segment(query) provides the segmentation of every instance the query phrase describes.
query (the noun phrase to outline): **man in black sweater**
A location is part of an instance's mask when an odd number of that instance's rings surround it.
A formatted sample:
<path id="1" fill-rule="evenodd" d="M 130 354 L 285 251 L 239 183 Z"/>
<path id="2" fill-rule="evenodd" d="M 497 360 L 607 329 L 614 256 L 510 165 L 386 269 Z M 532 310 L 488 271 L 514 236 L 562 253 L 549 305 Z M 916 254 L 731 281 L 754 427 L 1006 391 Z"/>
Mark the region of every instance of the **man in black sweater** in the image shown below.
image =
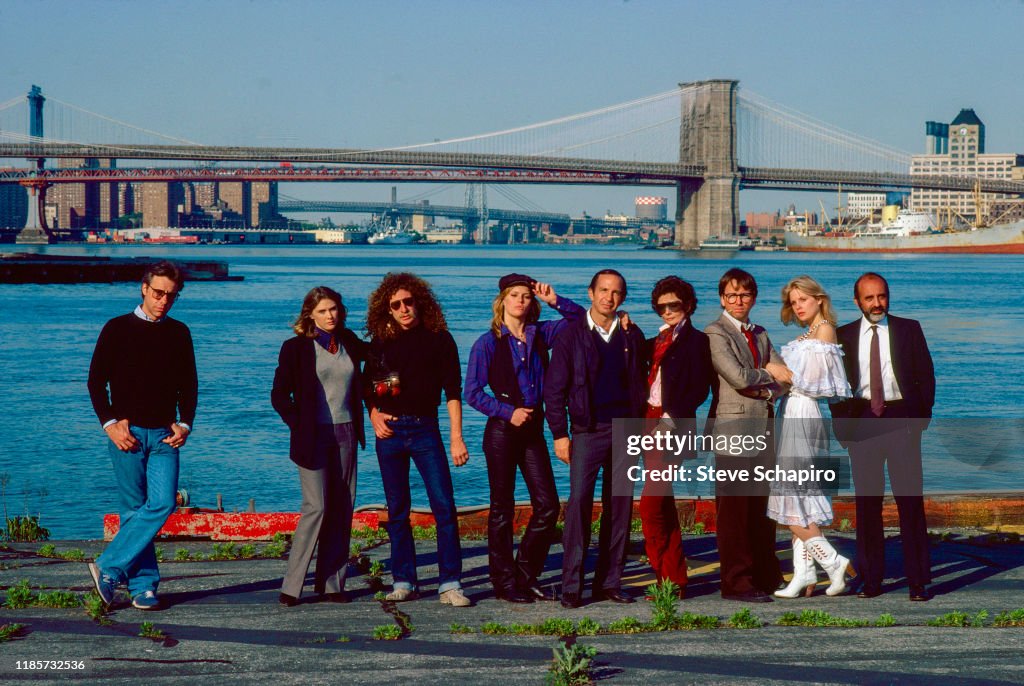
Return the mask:
<path id="1" fill-rule="evenodd" d="M 598 559 L 592 586 L 592 598 L 630 604 L 634 600 L 620 588 L 629 537 L 633 496 L 624 461 L 612 459 L 612 419 L 642 417 L 647 397 L 643 332 L 632 323 L 627 330 L 619 323 L 617 309 L 626 297 L 626 281 L 619 272 L 607 268 L 594 275 L 588 291 L 592 304 L 586 317 L 569 325 L 556 337 L 544 385 L 545 415 L 553 435 L 556 457 L 570 466 L 570 496 L 566 505 L 563 538 L 563 571 L 562 606 L 573 609 L 581 604 L 585 557 L 590 541 L 594 489 L 599 472 L 603 470 L 602 509 Z"/>
<path id="2" fill-rule="evenodd" d="M 121 517 L 119 532 L 100 557 L 88 566 L 97 590 L 104 602 L 111 604 L 118 584 L 126 582 L 134 607 L 143 610 L 160 609 L 156 592 L 160 579 L 153 540 L 176 505 L 179 453 L 190 433 L 197 405 L 198 384 L 193 346 L 188 326 L 166 316 L 184 286 L 179 270 L 170 262 L 160 262 L 146 270 L 141 285 L 142 303 L 131 313 L 108 320 L 97 341 L 89 371 L 88 386 L 93 407 L 110 440 L 108 444 L 119 496 Z"/>

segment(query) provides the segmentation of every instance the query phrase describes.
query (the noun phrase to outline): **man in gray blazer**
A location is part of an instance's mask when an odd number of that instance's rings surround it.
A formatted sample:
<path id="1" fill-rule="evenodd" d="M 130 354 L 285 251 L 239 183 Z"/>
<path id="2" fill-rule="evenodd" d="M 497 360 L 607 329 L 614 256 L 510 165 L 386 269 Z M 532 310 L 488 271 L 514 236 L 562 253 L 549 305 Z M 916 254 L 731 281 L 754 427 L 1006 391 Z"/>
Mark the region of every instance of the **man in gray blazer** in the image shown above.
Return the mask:
<path id="1" fill-rule="evenodd" d="M 745 271 L 733 267 L 721 277 L 718 287 L 723 314 L 706 327 L 715 371 L 707 433 L 716 436 L 716 448 L 723 437 L 732 445 L 744 436 L 766 435 L 774 415 L 773 401 L 784 392 L 784 384 L 791 380 L 791 375 L 774 349 L 764 328 L 750 322 L 749 314 L 756 301 L 758 287 L 753 277 Z M 775 523 L 766 516 L 769 484 L 748 479 L 730 482 L 716 481 L 717 537 L 720 558 L 721 596 L 726 599 L 747 602 L 769 602 L 782 579 L 778 560 L 775 554 Z M 718 470 L 745 470 L 752 476 L 757 465 L 768 468 L 774 465 L 774 451 L 770 443 L 766 449 L 750 448 L 716 452 L 715 465 Z"/>

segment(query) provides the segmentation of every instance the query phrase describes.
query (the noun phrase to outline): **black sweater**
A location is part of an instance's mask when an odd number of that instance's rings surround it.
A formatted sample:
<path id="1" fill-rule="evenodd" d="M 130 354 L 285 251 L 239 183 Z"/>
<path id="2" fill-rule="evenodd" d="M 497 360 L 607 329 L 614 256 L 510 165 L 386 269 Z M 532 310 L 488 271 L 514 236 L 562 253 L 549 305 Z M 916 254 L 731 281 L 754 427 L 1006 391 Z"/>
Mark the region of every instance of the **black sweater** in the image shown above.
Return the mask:
<path id="1" fill-rule="evenodd" d="M 131 313 L 110 320 L 103 328 L 96 345 L 89 370 L 88 387 L 94 409 L 101 423 L 127 418 L 132 425 L 150 428 L 165 427 L 178 420 L 191 426 L 195 418 L 198 390 L 196 366 L 192 340 L 188 327 L 176 320 L 167 318 L 159 322 L 149 322 Z"/>
<path id="2" fill-rule="evenodd" d="M 443 388 L 447 400 L 461 400 L 461 367 L 456 343 L 448 331 L 432 332 L 420 325 L 410 330 L 401 332 L 396 339 L 389 340 L 373 339 L 363 376 L 370 385 L 365 395 L 367 409 L 376 407 L 383 412 L 394 415 L 410 415 L 436 418 Z M 390 372 L 399 373 L 400 393 L 397 397 L 375 395 L 373 383 Z"/>

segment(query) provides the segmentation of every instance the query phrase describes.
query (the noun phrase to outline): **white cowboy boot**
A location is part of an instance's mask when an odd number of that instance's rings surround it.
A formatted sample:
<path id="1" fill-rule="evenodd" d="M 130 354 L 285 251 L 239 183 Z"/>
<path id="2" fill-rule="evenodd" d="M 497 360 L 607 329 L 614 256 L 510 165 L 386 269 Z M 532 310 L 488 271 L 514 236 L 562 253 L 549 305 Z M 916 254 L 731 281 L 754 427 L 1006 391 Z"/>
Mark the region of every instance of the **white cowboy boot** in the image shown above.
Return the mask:
<path id="1" fill-rule="evenodd" d="M 804 543 L 801 539 L 794 537 L 792 542 L 793 554 L 793 577 L 786 588 L 774 591 L 775 596 L 781 598 L 796 598 L 802 594 L 807 597 L 811 596 L 817 581 L 817 576 L 813 558 L 810 555 Z"/>
<path id="2" fill-rule="evenodd" d="M 840 555 L 824 537 L 815 537 L 805 541 L 805 545 L 811 557 L 819 563 L 829 576 L 831 583 L 825 594 L 829 596 L 837 596 L 846 589 L 845 575 L 856 576 L 856 572 L 848 559 Z"/>

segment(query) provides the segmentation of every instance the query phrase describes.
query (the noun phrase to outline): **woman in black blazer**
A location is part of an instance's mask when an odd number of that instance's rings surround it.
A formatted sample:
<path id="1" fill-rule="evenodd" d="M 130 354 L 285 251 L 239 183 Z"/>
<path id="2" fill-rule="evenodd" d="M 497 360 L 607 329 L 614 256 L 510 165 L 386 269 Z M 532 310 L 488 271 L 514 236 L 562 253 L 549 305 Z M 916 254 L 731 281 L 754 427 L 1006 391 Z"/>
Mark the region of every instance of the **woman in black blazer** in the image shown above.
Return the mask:
<path id="1" fill-rule="evenodd" d="M 663 420 L 670 420 L 675 434 L 681 435 L 694 428 L 697 408 L 707 399 L 714 374 L 708 337 L 692 325 L 690 318 L 696 309 L 697 301 L 693 286 L 674 275 L 659 280 L 652 291 L 651 305 L 664 322 L 657 336 L 647 341 L 648 379 L 649 393 L 646 414 L 652 426 Z M 646 480 L 639 505 L 647 556 L 659 582 L 667 578 L 678 585 L 682 596 L 688 579 L 679 523 L 671 481 Z M 679 463 L 686 455 L 678 456 L 646 453 L 644 469 L 662 469 Z"/>
<path id="2" fill-rule="evenodd" d="M 347 314 L 340 295 L 329 287 L 315 287 L 305 296 L 299 316 L 292 327 L 296 335 L 282 343 L 271 395 L 272 405 L 290 429 L 290 458 L 298 467 L 302 491 L 301 515 L 295 533 L 279 598 L 280 603 L 289 607 L 297 604 L 314 549 L 318 548 L 314 590 L 331 602 L 348 602 L 344 589 L 356 488 L 356 445 L 365 447 L 361 394 L 361 366 L 365 358 L 366 344 L 344 325 Z"/>

